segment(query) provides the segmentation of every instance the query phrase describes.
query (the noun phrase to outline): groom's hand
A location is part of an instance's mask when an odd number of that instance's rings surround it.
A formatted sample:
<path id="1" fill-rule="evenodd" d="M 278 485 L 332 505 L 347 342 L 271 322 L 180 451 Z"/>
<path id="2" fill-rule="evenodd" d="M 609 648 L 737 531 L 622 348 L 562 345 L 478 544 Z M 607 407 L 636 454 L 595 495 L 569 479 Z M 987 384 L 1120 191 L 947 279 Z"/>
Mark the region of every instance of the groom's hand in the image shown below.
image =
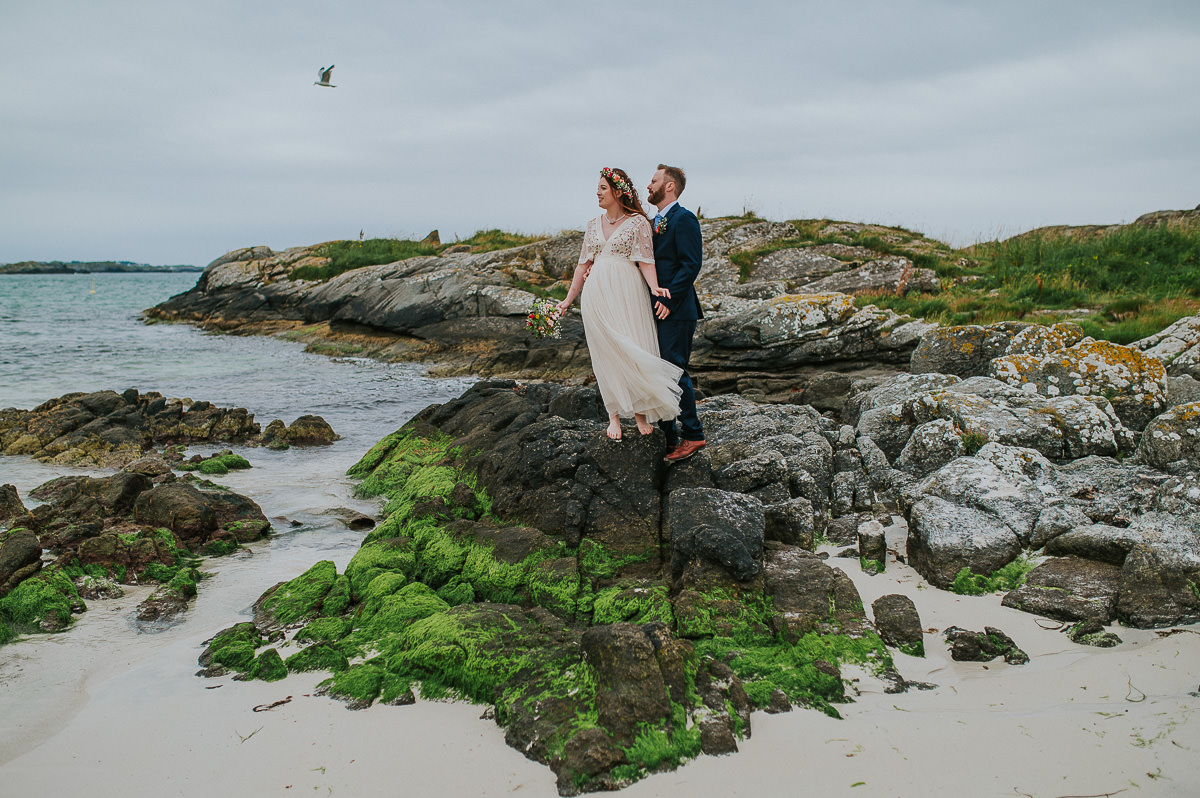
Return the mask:
<path id="1" fill-rule="evenodd" d="M 660 320 L 664 320 L 669 316 L 670 312 L 669 308 L 661 302 L 655 302 L 654 312 L 656 317 Z"/>

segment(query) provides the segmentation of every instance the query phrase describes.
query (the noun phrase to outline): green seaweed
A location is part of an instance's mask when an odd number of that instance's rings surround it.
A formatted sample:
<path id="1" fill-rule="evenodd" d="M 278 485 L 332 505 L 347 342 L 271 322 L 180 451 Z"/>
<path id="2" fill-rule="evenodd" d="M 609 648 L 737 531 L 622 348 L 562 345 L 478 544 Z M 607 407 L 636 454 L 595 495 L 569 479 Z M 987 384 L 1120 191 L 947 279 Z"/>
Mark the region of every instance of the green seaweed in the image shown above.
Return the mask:
<path id="1" fill-rule="evenodd" d="M 406 538 L 393 538 L 383 541 L 364 543 L 355 554 L 346 567 L 345 575 L 349 581 L 351 600 L 359 601 L 368 586 L 380 573 L 393 572 L 411 576 L 415 568 L 416 559 L 412 541 Z"/>
<path id="2" fill-rule="evenodd" d="M 377 658 L 350 667 L 320 684 L 326 688 L 329 694 L 335 697 L 363 704 L 370 704 L 381 694 L 385 673 Z"/>
<path id="3" fill-rule="evenodd" d="M 336 673 L 349 669 L 349 660 L 345 654 L 335 647 L 323 644 L 316 644 L 307 647 L 287 658 L 284 664 L 289 672 L 303 672 L 317 670 L 324 670 Z"/>
<path id="4" fill-rule="evenodd" d="M 597 591 L 593 604 L 593 624 L 608 624 L 622 622 L 641 624 L 653 621 L 661 621 L 671 626 L 674 622 L 674 616 L 668 590 L 666 585 L 636 586 L 614 586 Z"/>
<path id="5" fill-rule="evenodd" d="M 983 595 L 987 593 L 1012 590 L 1023 583 L 1027 574 L 1036 564 L 1026 557 L 1020 557 L 987 576 L 972 573 L 967 565 L 959 570 L 954 580 L 948 589 L 952 592 L 962 595 Z"/>
<path id="6" fill-rule="evenodd" d="M 65 628 L 72 623 L 72 612 L 82 612 L 84 607 L 74 583 L 61 569 L 51 566 L 22 581 L 0 600 L 0 621 L 17 628 L 56 630 Z"/>
<path id="7" fill-rule="evenodd" d="M 298 642 L 333 643 L 342 639 L 348 635 L 353 627 L 350 619 L 335 617 L 321 617 L 310 622 L 299 630 L 294 639 Z"/>
<path id="8" fill-rule="evenodd" d="M 262 609 L 272 615 L 278 624 L 288 625 L 304 619 L 314 617 L 319 613 L 323 600 L 334 585 L 337 576 L 336 567 L 332 561 L 325 560 L 319 562 L 303 574 L 273 589 L 262 601 Z"/>
<path id="9" fill-rule="evenodd" d="M 281 680 L 287 676 L 288 670 L 277 650 L 269 647 L 256 657 L 249 671 L 250 678 L 269 682 Z"/>

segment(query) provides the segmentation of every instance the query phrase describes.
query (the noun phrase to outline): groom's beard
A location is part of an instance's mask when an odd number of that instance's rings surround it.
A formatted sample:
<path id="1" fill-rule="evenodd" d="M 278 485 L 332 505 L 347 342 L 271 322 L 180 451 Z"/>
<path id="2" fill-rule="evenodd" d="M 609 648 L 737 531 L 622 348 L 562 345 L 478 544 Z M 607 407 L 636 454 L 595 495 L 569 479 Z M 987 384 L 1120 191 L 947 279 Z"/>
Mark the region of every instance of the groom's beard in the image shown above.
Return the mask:
<path id="1" fill-rule="evenodd" d="M 666 192 L 661 188 L 656 191 L 650 192 L 647 197 L 647 202 L 656 206 L 661 202 Z"/>

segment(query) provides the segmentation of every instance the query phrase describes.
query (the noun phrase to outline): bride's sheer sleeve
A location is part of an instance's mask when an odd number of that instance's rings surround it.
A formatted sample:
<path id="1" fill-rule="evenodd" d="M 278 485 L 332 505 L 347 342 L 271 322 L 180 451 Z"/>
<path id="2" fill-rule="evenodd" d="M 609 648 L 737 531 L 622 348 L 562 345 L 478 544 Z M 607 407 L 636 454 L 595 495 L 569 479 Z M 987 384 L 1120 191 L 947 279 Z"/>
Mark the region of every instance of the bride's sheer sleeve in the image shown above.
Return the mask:
<path id="1" fill-rule="evenodd" d="M 594 228 L 596 223 L 596 219 L 591 219 L 588 224 L 584 234 L 581 251 L 578 262 L 579 264 L 583 264 L 594 259 L 592 254 L 594 237 Z"/>
<path id="2" fill-rule="evenodd" d="M 631 261 L 650 264 L 654 264 L 655 260 L 650 224 L 643 216 L 636 216 L 633 221 L 635 232 L 630 257 Z"/>

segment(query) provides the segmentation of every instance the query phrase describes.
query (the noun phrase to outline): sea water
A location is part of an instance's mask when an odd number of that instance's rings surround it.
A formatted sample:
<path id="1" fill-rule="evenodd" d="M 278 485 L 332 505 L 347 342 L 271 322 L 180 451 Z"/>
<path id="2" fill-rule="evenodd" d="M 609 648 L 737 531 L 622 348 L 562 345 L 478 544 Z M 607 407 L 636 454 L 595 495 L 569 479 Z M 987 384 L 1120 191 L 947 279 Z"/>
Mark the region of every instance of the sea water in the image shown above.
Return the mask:
<path id="1" fill-rule="evenodd" d="M 200 584 L 198 597 L 180 625 L 156 633 L 138 628 L 134 618 L 137 602 L 148 588 L 133 588 L 125 599 L 94 601 L 69 631 L 54 635 L 29 635 L 0 648 L 0 766 L 68 730 L 78 713 L 95 714 L 101 704 L 137 704 L 146 697 L 202 689 L 193 674 L 203 641 L 226 626 L 249 618 L 249 606 L 267 587 L 295 576 L 321 560 L 332 560 L 343 570 L 366 533 L 349 530 L 327 511 L 341 507 L 377 515 L 379 501 L 356 499 L 346 472 L 377 440 L 394 431 L 425 406 L 457 396 L 471 384 L 471 379 L 430 379 L 420 364 L 391 364 L 362 359 L 330 358 L 306 353 L 302 345 L 269 337 L 211 334 L 184 324 L 145 324 L 140 311 L 194 286 L 198 274 L 0 275 L 0 406 L 27 409 L 68 392 L 135 389 L 248 409 L 263 426 L 276 417 L 288 423 L 307 412 L 324 417 L 342 438 L 331 445 L 278 451 L 233 445 L 254 467 L 213 479 L 255 500 L 274 524 L 272 537 L 230 557 L 205 559 L 202 569 L 213 575 Z M 56 475 L 105 472 L 49 465 L 24 457 L 0 457 L 0 484 L 13 483 L 28 506 L 35 505 L 28 492 Z M 206 452 L 218 447 L 200 446 L 188 452 Z"/>

